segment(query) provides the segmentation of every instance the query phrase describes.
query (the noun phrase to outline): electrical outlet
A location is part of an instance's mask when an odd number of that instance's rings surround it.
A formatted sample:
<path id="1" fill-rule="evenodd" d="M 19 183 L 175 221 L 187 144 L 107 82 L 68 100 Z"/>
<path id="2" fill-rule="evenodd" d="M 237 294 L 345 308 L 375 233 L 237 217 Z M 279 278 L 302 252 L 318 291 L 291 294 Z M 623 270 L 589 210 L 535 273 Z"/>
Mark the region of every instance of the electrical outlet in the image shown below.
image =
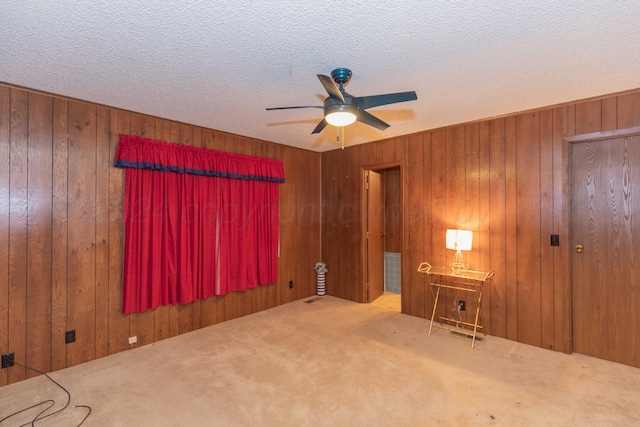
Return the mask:
<path id="1" fill-rule="evenodd" d="M 128 338 L 128 341 L 130 345 L 135 344 L 137 341 L 137 336 L 133 336 Z"/>
<path id="2" fill-rule="evenodd" d="M 70 330 L 65 332 L 65 343 L 67 344 L 75 342 L 76 340 L 75 330 Z"/>
<path id="3" fill-rule="evenodd" d="M 291 290 L 294 286 L 294 283 L 292 279 L 290 282 L 289 280 L 289 287 Z"/>
<path id="4" fill-rule="evenodd" d="M 462 311 L 466 311 L 466 302 L 462 300 L 460 300 L 459 303 L 459 310 Z"/>
<path id="5" fill-rule="evenodd" d="M 2 369 L 14 366 L 14 354 L 12 351 L 11 353 L 3 354 L 2 356 L 1 365 Z"/>
<path id="6" fill-rule="evenodd" d="M 558 234 L 551 234 L 550 239 L 550 245 L 553 246 L 558 246 L 560 245 L 559 236 Z"/>

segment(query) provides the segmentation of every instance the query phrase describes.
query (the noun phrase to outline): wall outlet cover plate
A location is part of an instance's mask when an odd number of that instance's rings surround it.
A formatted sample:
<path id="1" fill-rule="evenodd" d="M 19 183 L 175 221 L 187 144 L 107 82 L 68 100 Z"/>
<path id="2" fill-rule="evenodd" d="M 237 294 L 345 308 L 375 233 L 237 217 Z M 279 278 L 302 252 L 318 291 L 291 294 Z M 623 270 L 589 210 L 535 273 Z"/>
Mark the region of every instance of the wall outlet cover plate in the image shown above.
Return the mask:
<path id="1" fill-rule="evenodd" d="M 11 353 L 3 354 L 2 356 L 2 360 L 1 365 L 2 369 L 14 366 L 14 354 L 13 352 Z"/>

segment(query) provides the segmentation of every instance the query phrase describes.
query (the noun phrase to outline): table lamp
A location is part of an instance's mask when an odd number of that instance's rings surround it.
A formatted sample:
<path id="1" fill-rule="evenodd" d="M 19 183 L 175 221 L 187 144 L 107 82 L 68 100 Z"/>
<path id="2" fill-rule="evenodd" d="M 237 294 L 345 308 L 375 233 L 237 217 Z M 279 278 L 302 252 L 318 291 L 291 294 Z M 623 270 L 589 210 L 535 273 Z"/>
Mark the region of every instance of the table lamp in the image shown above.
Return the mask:
<path id="1" fill-rule="evenodd" d="M 456 252 L 450 264 L 451 269 L 455 272 L 463 272 L 468 269 L 468 265 L 464 263 L 461 251 L 467 251 L 472 249 L 472 241 L 473 235 L 472 231 L 456 229 L 446 229 L 446 249 L 455 250 Z"/>

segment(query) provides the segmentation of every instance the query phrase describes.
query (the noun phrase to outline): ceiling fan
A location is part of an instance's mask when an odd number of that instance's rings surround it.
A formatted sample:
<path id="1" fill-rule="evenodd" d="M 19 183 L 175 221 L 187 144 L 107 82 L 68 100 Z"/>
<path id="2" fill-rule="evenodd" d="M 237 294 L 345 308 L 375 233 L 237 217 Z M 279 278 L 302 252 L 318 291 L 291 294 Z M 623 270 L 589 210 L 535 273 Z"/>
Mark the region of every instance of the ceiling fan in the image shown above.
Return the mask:
<path id="1" fill-rule="evenodd" d="M 384 105 L 415 100 L 417 96 L 415 91 L 394 93 L 360 97 L 354 97 L 344 90 L 351 78 L 353 72 L 346 68 L 339 68 L 331 71 L 331 77 L 320 74 L 316 75 L 329 95 L 324 101 L 324 106 L 299 106 L 266 108 L 266 110 L 274 110 L 308 108 L 322 108 L 324 112 L 324 118 L 313 130 L 312 134 L 320 133 L 329 123 L 335 126 L 346 126 L 358 121 L 384 131 L 390 125 L 369 113 L 365 109 Z"/>

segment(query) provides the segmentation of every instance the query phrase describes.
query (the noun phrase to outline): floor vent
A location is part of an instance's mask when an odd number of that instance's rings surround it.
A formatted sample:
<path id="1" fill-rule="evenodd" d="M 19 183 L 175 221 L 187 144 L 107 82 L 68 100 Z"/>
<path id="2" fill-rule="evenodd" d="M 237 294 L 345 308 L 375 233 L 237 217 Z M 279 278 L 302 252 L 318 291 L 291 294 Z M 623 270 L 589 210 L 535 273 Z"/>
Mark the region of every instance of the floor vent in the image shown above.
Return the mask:
<path id="1" fill-rule="evenodd" d="M 304 302 L 309 304 L 319 300 L 321 300 L 321 298 L 319 297 L 315 297 L 310 299 L 304 301 Z"/>

